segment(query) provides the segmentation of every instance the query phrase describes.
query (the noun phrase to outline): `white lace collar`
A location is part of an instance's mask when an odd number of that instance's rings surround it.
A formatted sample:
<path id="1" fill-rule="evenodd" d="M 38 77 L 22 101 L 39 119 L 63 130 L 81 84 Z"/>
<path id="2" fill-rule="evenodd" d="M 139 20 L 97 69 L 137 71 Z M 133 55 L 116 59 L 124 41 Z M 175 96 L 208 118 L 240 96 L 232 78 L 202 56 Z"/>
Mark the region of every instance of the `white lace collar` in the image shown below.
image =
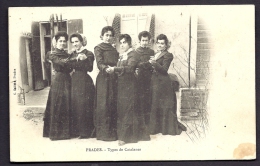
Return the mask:
<path id="1" fill-rule="evenodd" d="M 130 52 L 133 51 L 133 48 L 129 48 L 127 51 L 122 54 L 122 55 L 126 55 Z"/>
<path id="2" fill-rule="evenodd" d="M 134 48 L 129 48 L 127 51 L 120 55 L 120 60 L 119 58 L 120 61 L 125 60 L 127 60 L 128 54 L 129 53 L 134 50 L 132 49 Z"/>
<path id="3" fill-rule="evenodd" d="M 81 50 L 76 50 L 75 49 L 76 53 L 79 53 L 82 52 L 85 48 L 86 50 L 86 46 L 83 46 L 79 49 Z"/>

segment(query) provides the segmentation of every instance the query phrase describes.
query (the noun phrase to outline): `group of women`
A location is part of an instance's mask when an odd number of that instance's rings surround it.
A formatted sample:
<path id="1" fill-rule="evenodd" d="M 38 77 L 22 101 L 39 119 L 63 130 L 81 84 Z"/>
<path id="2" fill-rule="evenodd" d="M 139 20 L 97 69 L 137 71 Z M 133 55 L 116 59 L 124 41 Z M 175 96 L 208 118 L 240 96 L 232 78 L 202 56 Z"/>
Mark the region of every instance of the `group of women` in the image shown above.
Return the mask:
<path id="1" fill-rule="evenodd" d="M 114 30 L 111 26 L 107 26 L 102 29 L 101 34 L 102 43 L 98 44 L 94 49 L 94 54 L 85 48 L 86 43 L 81 35 L 77 33 L 70 35 L 69 40 L 76 49 L 69 55 L 65 50 L 68 37 L 67 32 L 57 32 L 55 36 L 56 46 L 54 51 L 48 52 L 47 57 L 53 62 L 53 67 L 56 72 L 51 84 L 47 103 L 44 118 L 43 136 L 48 137 L 52 140 L 58 140 L 74 138 L 94 138 L 105 141 L 114 141 L 118 140 L 119 145 L 141 141 L 146 141 L 150 140 L 150 135 L 160 133 L 164 135 L 178 135 L 186 128 L 178 122 L 176 112 L 176 97 L 167 71 L 173 59 L 173 55 L 167 51 L 168 41 L 167 36 L 163 34 L 159 35 L 156 40 L 158 51 L 155 55 L 150 55 L 145 63 L 150 65 L 149 70 L 151 73 L 149 84 L 144 85 L 141 80 L 146 76 L 141 72 L 143 58 L 143 54 L 132 48 L 132 38 L 127 34 L 123 34 L 119 36 L 120 50 L 118 51 L 109 43 L 115 34 Z M 96 79 L 96 86 L 94 86 L 92 78 L 87 74 L 93 70 L 93 64 L 95 57 L 99 72 Z M 142 91 L 140 87 L 149 87 L 149 94 L 142 98 Z M 142 106 L 145 101 L 150 105 L 149 109 L 144 110 Z"/>

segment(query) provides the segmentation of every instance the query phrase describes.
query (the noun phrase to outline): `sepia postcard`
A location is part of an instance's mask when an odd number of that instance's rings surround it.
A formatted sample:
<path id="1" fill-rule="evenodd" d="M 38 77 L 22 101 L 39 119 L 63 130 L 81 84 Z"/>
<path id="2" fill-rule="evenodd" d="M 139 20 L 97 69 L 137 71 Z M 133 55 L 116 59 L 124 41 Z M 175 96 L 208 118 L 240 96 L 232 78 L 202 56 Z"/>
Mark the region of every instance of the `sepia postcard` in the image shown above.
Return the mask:
<path id="1" fill-rule="evenodd" d="M 256 160 L 256 123 L 255 92 L 255 5 L 199 5 L 171 6 L 148 6 L 44 7 L 10 7 L 8 12 L 9 20 L 9 55 L 10 141 L 10 162 L 89 161 L 152 161 L 165 160 Z M 147 55 L 148 59 L 142 62 L 142 57 Z"/>

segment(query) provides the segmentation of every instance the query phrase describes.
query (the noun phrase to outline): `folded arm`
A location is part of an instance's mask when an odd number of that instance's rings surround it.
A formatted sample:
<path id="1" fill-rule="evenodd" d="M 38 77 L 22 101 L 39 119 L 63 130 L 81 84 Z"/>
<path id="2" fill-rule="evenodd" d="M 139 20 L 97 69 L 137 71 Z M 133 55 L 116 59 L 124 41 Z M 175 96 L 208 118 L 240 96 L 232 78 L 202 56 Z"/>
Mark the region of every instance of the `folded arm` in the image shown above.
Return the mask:
<path id="1" fill-rule="evenodd" d="M 170 53 L 166 54 L 163 56 L 163 64 L 161 65 L 160 63 L 156 62 L 152 64 L 157 72 L 159 72 L 163 74 L 167 74 L 168 72 L 169 67 L 173 59 L 173 55 Z"/>

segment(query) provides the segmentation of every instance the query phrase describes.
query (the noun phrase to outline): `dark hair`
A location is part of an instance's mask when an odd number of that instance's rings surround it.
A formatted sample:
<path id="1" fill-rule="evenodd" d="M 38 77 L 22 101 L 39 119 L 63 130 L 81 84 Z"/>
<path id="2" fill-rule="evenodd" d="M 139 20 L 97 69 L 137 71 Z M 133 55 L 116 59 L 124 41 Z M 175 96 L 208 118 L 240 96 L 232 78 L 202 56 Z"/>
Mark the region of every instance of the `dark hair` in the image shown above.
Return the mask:
<path id="1" fill-rule="evenodd" d="M 168 47 L 168 43 L 169 43 L 167 36 L 163 34 L 161 34 L 157 36 L 156 41 L 157 42 L 159 40 L 164 40 L 167 47 Z"/>
<path id="2" fill-rule="evenodd" d="M 54 38 L 55 36 L 56 43 L 60 37 L 65 37 L 65 40 L 68 41 L 68 34 L 64 31 L 59 31 L 55 34 Z"/>
<path id="3" fill-rule="evenodd" d="M 70 42 L 73 42 L 71 41 L 73 37 L 77 37 L 80 42 L 83 43 L 83 39 L 81 35 L 79 33 L 75 33 L 71 35 L 70 38 Z"/>
<path id="4" fill-rule="evenodd" d="M 138 38 L 140 42 L 141 40 L 141 38 L 144 37 L 148 37 L 149 41 L 151 38 L 151 34 L 147 31 L 143 31 L 139 33 Z"/>
<path id="5" fill-rule="evenodd" d="M 112 26 L 107 26 L 103 28 L 102 27 L 101 36 L 103 36 L 106 32 L 111 31 L 113 38 L 115 34 L 115 32 Z"/>
<path id="6" fill-rule="evenodd" d="M 120 41 L 120 40 L 125 39 L 125 40 L 131 48 L 132 46 L 132 40 L 130 36 L 131 35 L 125 34 L 121 34 L 119 37 L 119 43 Z"/>

